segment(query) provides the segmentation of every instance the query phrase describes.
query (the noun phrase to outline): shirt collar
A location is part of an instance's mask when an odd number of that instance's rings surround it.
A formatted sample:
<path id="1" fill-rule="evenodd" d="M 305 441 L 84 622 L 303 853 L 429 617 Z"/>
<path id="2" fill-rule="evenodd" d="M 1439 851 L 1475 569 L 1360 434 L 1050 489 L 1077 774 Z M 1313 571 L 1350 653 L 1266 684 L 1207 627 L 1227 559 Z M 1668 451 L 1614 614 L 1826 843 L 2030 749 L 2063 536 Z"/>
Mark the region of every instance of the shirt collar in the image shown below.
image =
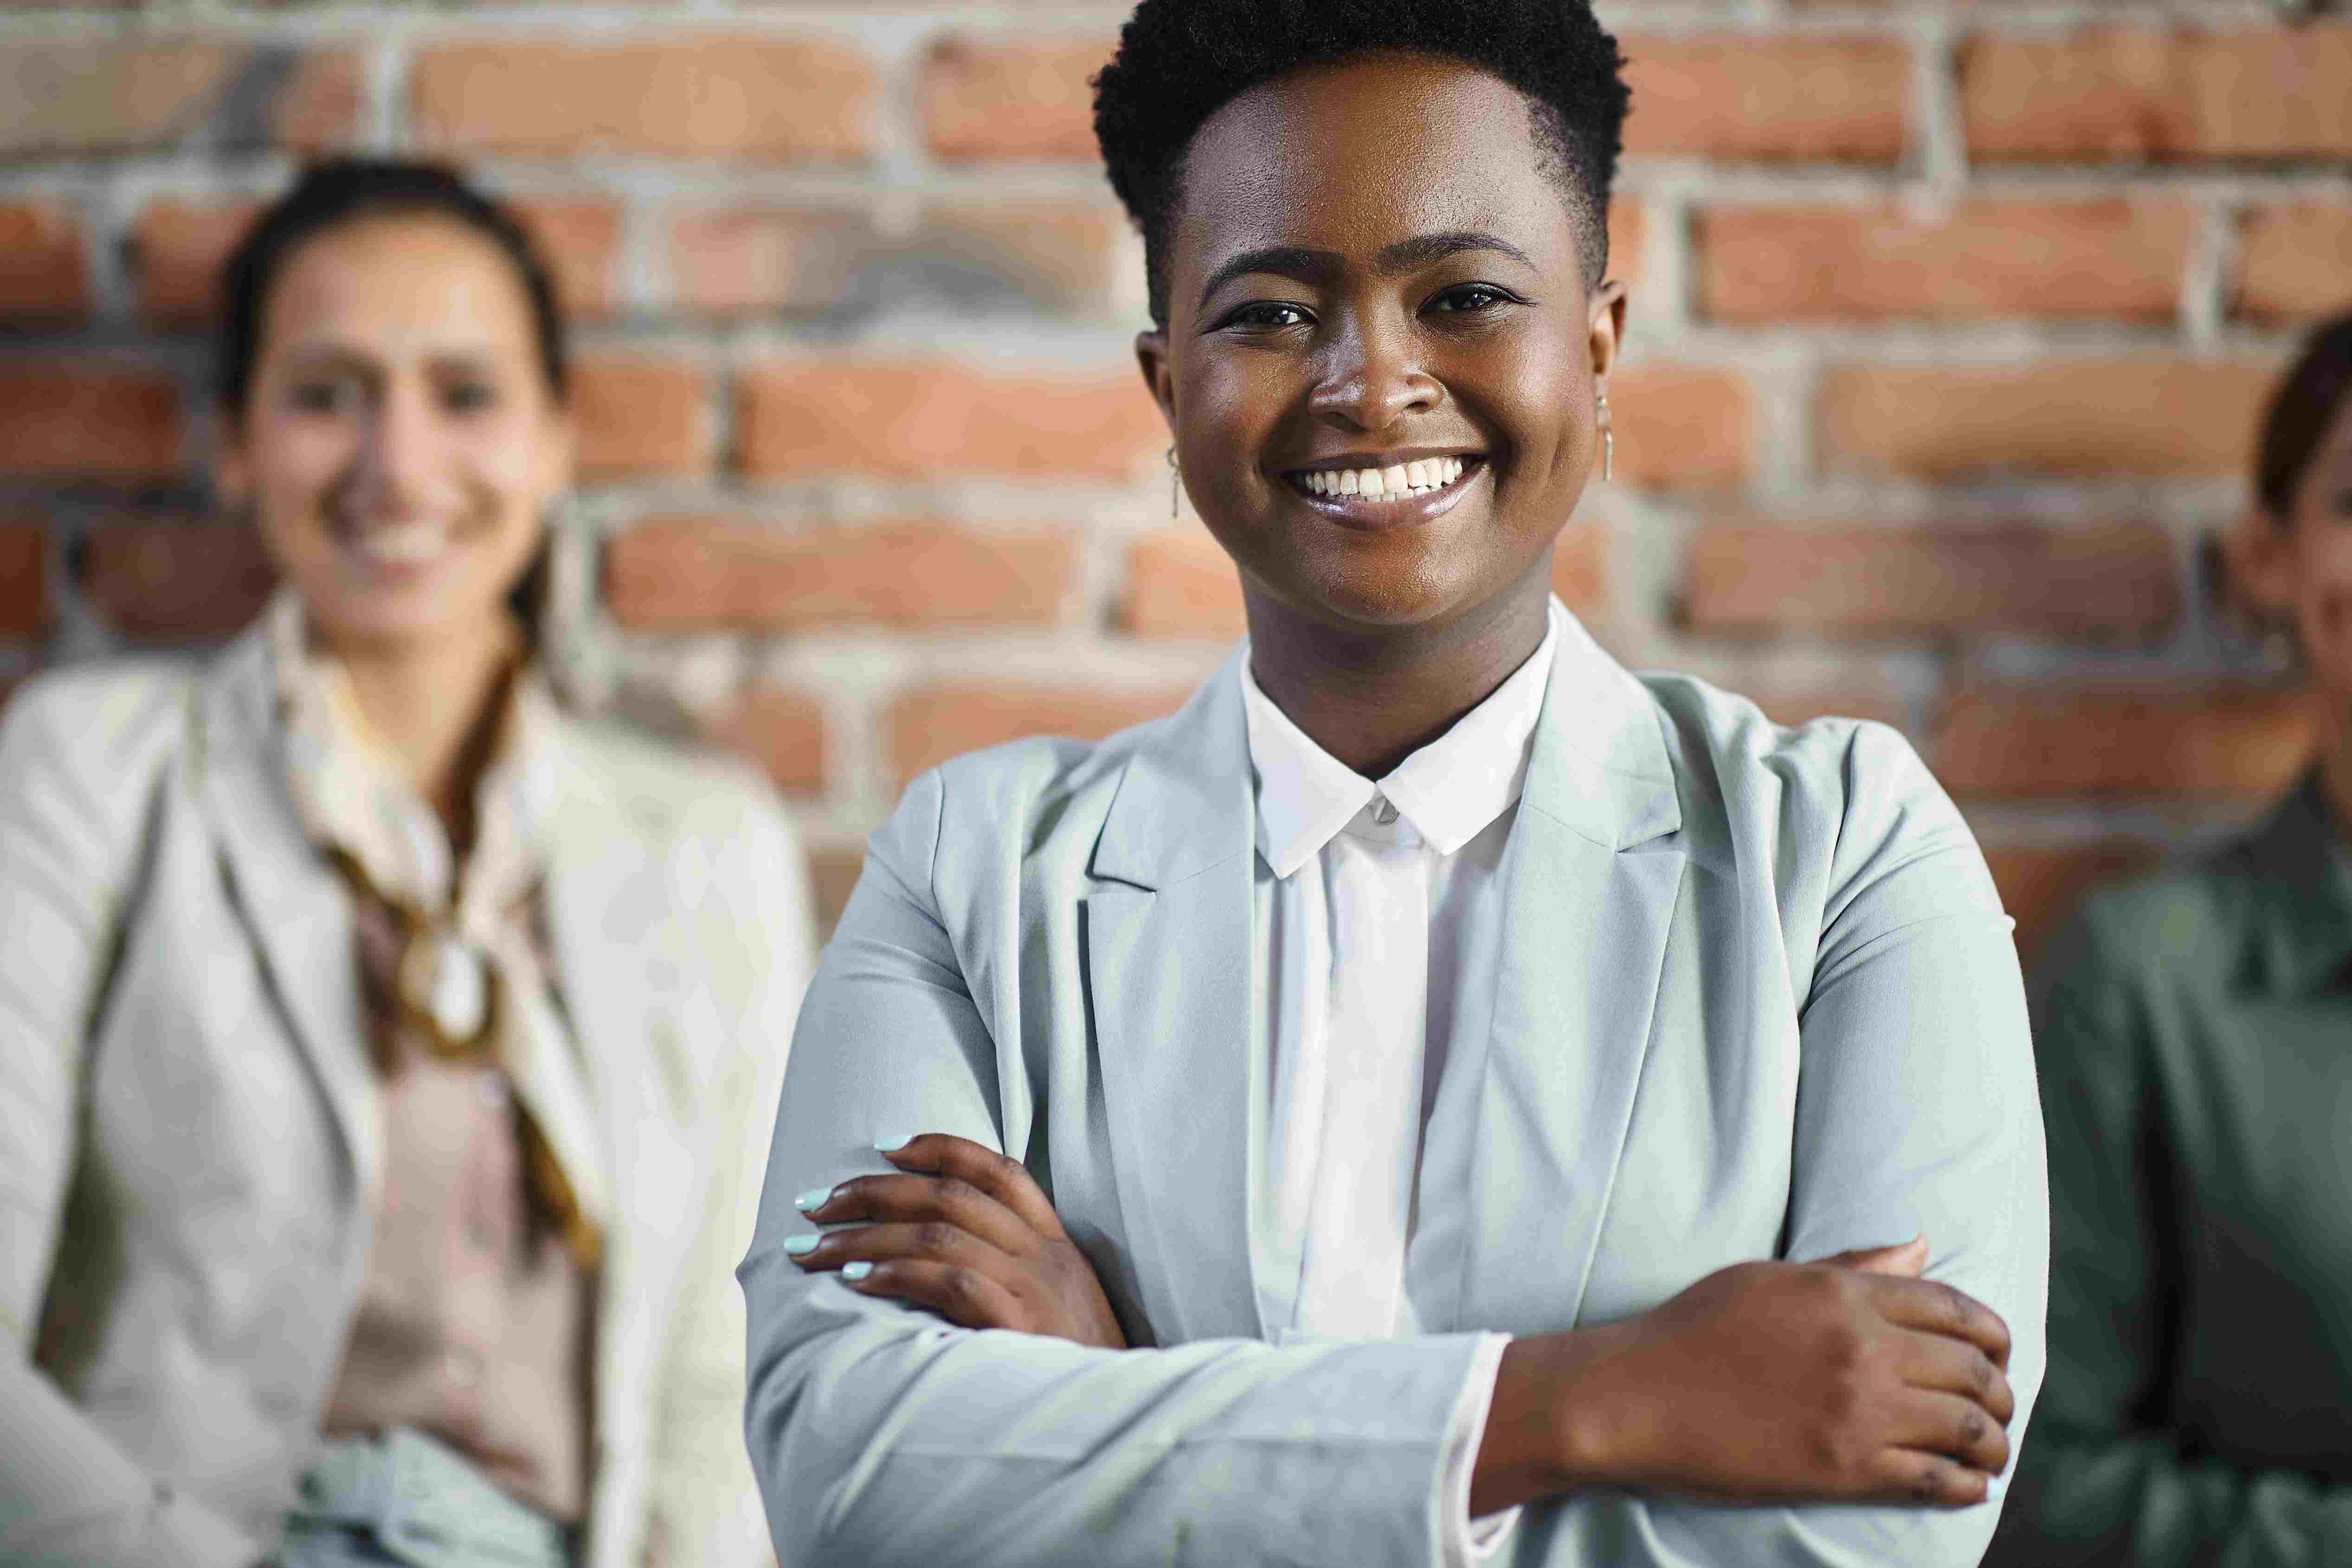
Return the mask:
<path id="1" fill-rule="evenodd" d="M 2247 845 L 2262 909 L 2250 937 L 2274 985 L 2297 994 L 2314 991 L 2352 981 L 2352 853 L 2334 818 L 2317 767 L 2312 768 Z"/>
<path id="2" fill-rule="evenodd" d="M 1256 847 L 1278 877 L 1288 878 L 1307 863 L 1376 796 L 1384 795 L 1423 841 L 1442 854 L 1452 855 L 1517 802 L 1525 784 L 1535 730 L 1541 712 L 1565 612 L 1554 602 L 1548 612 L 1547 633 L 1538 649 L 1490 695 L 1436 740 L 1415 752 L 1377 784 L 1351 771 L 1310 739 L 1263 692 L 1251 672 L 1246 646 L 1238 662 L 1250 755 L 1256 779 Z"/>

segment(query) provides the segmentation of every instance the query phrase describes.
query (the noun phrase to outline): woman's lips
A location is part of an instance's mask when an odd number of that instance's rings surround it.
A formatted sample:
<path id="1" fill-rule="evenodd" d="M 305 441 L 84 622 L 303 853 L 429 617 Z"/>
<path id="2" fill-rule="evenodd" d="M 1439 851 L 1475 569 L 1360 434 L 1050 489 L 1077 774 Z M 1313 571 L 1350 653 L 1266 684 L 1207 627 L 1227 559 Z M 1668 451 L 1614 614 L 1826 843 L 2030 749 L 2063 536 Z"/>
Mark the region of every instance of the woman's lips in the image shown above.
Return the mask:
<path id="1" fill-rule="evenodd" d="M 1305 503 L 1344 525 L 1370 531 L 1428 521 L 1452 509 L 1487 469 L 1483 456 L 1466 454 L 1454 458 L 1436 458 L 1378 469 L 1338 468 L 1294 470 L 1282 476 L 1285 483 Z M 1378 493 L 1369 493 L 1364 475 L 1374 471 L 1383 474 Z M 1334 476 L 1344 475 L 1355 483 L 1352 490 L 1336 488 Z M 1397 489 L 1388 476 L 1402 470 L 1408 483 Z"/>

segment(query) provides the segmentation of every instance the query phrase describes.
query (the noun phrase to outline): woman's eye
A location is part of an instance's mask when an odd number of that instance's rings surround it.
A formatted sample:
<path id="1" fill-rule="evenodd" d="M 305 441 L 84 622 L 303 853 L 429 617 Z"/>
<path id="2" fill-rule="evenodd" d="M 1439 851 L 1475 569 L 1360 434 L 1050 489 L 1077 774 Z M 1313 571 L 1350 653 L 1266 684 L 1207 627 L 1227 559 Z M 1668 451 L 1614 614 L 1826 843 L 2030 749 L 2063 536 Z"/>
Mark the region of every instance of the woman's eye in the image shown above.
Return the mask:
<path id="1" fill-rule="evenodd" d="M 1474 313 L 1485 311 L 1513 301 L 1513 297 L 1503 290 L 1491 285 L 1474 284 L 1447 289 L 1431 300 L 1428 309 L 1443 313 Z"/>
<path id="2" fill-rule="evenodd" d="M 293 407 L 301 412 L 324 416 L 353 413 L 363 405 L 363 391 L 355 381 L 348 376 L 296 382 L 289 390 L 289 398 Z"/>
<path id="3" fill-rule="evenodd" d="M 455 414 L 470 414 L 486 410 L 497 404 L 496 389 L 486 383 L 467 382 L 452 384 L 443 394 L 444 407 Z"/>
<path id="4" fill-rule="evenodd" d="M 1259 331 L 1271 331 L 1304 324 L 1309 320 L 1305 310 L 1294 305 L 1274 301 L 1267 301 L 1243 306 L 1226 318 L 1225 326 Z"/>

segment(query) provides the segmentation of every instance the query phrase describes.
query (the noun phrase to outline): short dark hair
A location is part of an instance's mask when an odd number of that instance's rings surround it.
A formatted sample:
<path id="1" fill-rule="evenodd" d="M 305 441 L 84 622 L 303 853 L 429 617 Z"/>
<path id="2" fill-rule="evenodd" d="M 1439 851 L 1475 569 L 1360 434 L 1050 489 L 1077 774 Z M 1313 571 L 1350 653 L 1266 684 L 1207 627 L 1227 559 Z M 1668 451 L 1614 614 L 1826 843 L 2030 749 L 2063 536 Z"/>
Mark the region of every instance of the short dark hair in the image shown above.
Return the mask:
<path id="1" fill-rule="evenodd" d="M 434 216 L 457 224 L 490 241 L 511 265 L 529 301 L 537 358 L 548 389 L 561 401 L 569 392 L 569 357 L 566 330 L 550 266 L 520 222 L 507 207 L 478 191 L 453 168 L 430 162 L 341 157 L 310 165 L 288 191 L 260 214 L 223 266 L 215 389 L 231 417 L 240 416 L 247 405 L 268 294 L 291 255 L 311 237 L 364 220 L 389 216 Z"/>
<path id="2" fill-rule="evenodd" d="M 2318 324 L 2307 337 L 2295 362 L 2271 397 L 2262 425 L 2256 453 L 2255 487 L 2260 507 L 2273 521 L 2283 524 L 2293 516 L 2296 493 L 2321 444 L 2352 395 L 2352 311 Z"/>
<path id="3" fill-rule="evenodd" d="M 1117 54 L 1095 79 L 1095 126 L 1111 184 L 1144 238 L 1151 315 L 1162 326 L 1168 321 L 1168 245 L 1189 146 L 1202 125 L 1224 105 L 1251 88 L 1304 67 L 1380 53 L 1412 53 L 1454 59 L 1500 79 L 1528 99 L 1538 148 L 1556 168 L 1588 266 L 1588 285 L 1599 283 L 1606 265 L 1606 216 L 1628 100 L 1616 40 L 1601 26 L 1587 0 L 1142 0 L 1123 27 Z"/>

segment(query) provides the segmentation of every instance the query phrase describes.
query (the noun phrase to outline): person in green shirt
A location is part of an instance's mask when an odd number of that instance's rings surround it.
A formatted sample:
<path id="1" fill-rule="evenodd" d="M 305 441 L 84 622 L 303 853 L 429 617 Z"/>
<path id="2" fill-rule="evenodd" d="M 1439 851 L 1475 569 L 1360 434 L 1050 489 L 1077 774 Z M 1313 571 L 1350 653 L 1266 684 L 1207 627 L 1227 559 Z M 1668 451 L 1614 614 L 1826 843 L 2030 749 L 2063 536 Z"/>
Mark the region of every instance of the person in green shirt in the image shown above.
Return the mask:
<path id="1" fill-rule="evenodd" d="M 2257 507 L 2224 542 L 2233 587 L 2297 647 L 2320 705 L 2318 759 L 2256 831 L 2187 865 L 2091 896 L 2042 968 L 2032 1002 L 2048 1144 L 2053 1228 L 2046 1384 L 1990 1563 L 2051 1568 L 2063 1564 L 2219 1564 L 2228 1568 L 2352 1563 L 2352 315 L 2318 329 L 2271 403 L 2257 453 Z"/>

